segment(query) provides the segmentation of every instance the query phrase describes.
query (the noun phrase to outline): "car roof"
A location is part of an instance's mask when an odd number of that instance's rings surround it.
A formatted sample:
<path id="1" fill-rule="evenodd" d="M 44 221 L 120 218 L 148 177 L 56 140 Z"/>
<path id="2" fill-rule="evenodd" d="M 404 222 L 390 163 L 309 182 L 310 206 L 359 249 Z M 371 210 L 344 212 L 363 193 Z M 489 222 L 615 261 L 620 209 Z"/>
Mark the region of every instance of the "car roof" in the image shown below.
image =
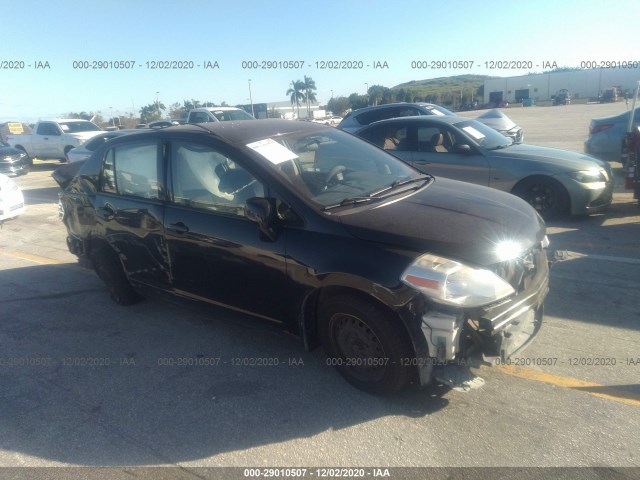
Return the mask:
<path id="1" fill-rule="evenodd" d="M 446 124 L 453 124 L 464 121 L 474 121 L 474 119 L 453 115 L 439 116 L 436 115 L 430 116 L 421 115 L 423 116 L 414 116 L 398 117 L 376 121 L 368 125 L 362 127 L 358 132 L 377 125 L 398 123 L 403 122 L 420 123 L 424 122 Z"/>
<path id="2" fill-rule="evenodd" d="M 75 122 L 79 121 L 92 123 L 89 120 L 78 118 L 54 118 L 52 119 L 44 119 L 39 121 L 42 122 Z"/>
<path id="3" fill-rule="evenodd" d="M 213 138 L 218 138 L 228 143 L 245 145 L 254 141 L 277 135 L 285 135 L 293 133 L 310 133 L 336 130 L 332 127 L 311 122 L 293 121 L 277 119 L 264 119 L 262 120 L 253 120 L 212 122 L 171 126 L 161 129 L 137 130 L 135 134 L 127 135 L 126 138 L 139 138 L 146 135 L 175 136 L 181 134 L 210 134 Z"/>
<path id="4" fill-rule="evenodd" d="M 240 108 L 236 107 L 232 107 L 224 106 L 226 107 L 219 106 L 221 107 L 198 107 L 191 110 L 192 111 L 211 111 L 209 112 L 216 111 L 232 111 L 243 110 Z"/>
<path id="5" fill-rule="evenodd" d="M 439 105 L 425 102 L 396 102 L 394 103 L 390 103 L 378 105 L 369 106 L 358 109 L 353 111 L 354 114 L 358 114 L 372 110 L 397 107 L 415 106 L 431 108 L 438 108 L 447 109 Z"/>

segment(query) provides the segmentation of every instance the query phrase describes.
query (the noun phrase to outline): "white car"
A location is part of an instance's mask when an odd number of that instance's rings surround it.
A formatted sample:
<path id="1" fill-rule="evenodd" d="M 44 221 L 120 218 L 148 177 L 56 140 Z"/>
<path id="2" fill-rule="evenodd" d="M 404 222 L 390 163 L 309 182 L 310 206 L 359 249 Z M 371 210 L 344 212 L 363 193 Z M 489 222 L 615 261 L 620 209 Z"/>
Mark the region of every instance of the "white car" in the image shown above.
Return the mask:
<path id="1" fill-rule="evenodd" d="M 344 118 L 337 116 L 330 116 L 324 118 L 316 119 L 312 120 L 313 122 L 321 124 L 334 126 L 335 125 L 339 124 L 342 120 Z"/>
<path id="2" fill-rule="evenodd" d="M 25 212 L 24 199 L 22 192 L 16 183 L 6 175 L 0 173 L 0 224 L 6 220 L 12 218 L 16 217 Z"/>
<path id="3" fill-rule="evenodd" d="M 236 107 L 200 107 L 190 110 L 189 112 L 186 123 L 199 123 L 214 122 L 229 121 L 252 120 L 256 120 L 253 116 L 241 109 Z"/>

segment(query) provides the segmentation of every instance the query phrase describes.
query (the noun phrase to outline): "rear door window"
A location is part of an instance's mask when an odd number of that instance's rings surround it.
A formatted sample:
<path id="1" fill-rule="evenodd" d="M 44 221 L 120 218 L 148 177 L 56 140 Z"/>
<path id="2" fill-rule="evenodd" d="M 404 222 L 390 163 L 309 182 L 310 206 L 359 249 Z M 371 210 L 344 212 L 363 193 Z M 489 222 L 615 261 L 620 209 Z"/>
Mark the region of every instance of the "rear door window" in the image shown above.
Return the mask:
<path id="1" fill-rule="evenodd" d="M 103 165 L 101 180 L 101 188 L 102 192 L 115 193 L 121 195 L 156 200 L 161 199 L 161 165 L 158 142 L 144 142 L 119 145 L 108 150 Z"/>

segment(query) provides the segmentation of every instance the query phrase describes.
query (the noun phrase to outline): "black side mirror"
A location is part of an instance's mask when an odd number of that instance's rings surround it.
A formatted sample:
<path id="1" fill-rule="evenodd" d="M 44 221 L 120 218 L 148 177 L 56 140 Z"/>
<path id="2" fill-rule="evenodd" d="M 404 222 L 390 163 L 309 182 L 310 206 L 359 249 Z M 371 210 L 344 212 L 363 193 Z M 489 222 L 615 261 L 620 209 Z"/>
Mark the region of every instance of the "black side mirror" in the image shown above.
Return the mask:
<path id="1" fill-rule="evenodd" d="M 257 197 L 252 197 L 247 200 L 245 206 L 245 210 L 247 218 L 257 223 L 260 231 L 263 238 L 272 242 L 276 240 L 277 236 L 276 213 L 275 201 L 272 199 Z"/>
<path id="2" fill-rule="evenodd" d="M 465 154 L 473 154 L 473 151 L 471 147 L 467 144 L 457 144 L 454 149 L 456 153 Z"/>

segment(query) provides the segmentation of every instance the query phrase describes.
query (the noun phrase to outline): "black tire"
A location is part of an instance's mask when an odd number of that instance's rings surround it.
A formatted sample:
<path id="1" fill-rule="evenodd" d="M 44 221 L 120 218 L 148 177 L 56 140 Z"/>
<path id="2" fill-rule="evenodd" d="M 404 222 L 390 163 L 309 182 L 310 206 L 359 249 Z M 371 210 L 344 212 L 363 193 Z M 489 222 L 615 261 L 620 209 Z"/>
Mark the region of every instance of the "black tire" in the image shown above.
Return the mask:
<path id="1" fill-rule="evenodd" d="M 98 276 L 105 284 L 110 293 L 112 299 L 117 303 L 125 306 L 132 305 L 140 301 L 142 298 L 133 288 L 128 280 L 117 255 L 110 247 L 102 247 L 93 254 L 92 259 L 93 266 Z"/>
<path id="2" fill-rule="evenodd" d="M 392 314 L 372 301 L 368 301 L 356 296 L 340 295 L 328 299 L 321 304 L 319 332 L 321 340 L 328 357 L 327 363 L 335 366 L 347 381 L 358 388 L 367 392 L 377 394 L 387 394 L 399 391 L 406 387 L 412 378 L 413 371 L 407 359 L 414 358 L 413 349 L 400 321 L 393 318 Z"/>
<path id="3" fill-rule="evenodd" d="M 546 220 L 550 220 L 559 218 L 567 214 L 569 210 L 570 202 L 568 193 L 562 184 L 555 180 L 549 177 L 531 177 L 520 182 L 514 189 L 512 193 L 526 201 Z"/>
<path id="4" fill-rule="evenodd" d="M 68 157 L 68 152 L 75 147 L 71 146 L 66 146 L 64 150 L 64 158 L 62 159 L 60 159 L 60 163 L 67 163 L 69 162 Z"/>

